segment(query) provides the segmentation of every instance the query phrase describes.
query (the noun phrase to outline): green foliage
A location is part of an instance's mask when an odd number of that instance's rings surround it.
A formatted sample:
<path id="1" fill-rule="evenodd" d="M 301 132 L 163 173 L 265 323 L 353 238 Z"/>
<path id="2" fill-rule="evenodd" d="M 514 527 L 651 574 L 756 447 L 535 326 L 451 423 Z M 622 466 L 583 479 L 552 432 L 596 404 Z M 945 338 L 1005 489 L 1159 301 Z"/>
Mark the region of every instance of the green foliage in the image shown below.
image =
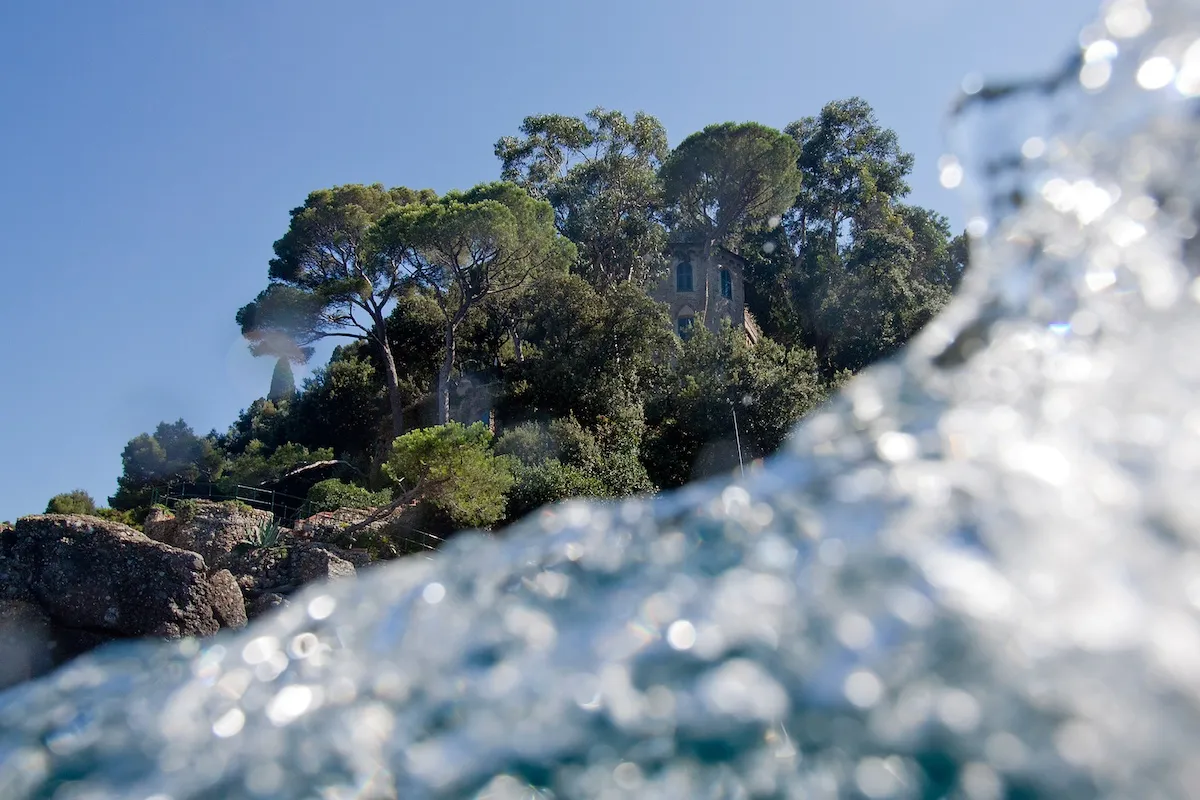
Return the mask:
<path id="1" fill-rule="evenodd" d="M 483 184 L 465 192 L 452 192 L 434 201 L 393 208 L 379 223 L 371 246 L 385 261 L 403 263 L 412 281 L 434 297 L 444 316 L 444 347 L 437 388 L 437 406 L 441 423 L 448 422 L 450 412 L 450 376 L 455 364 L 456 332 L 472 308 L 489 297 L 517 292 L 535 275 L 550 271 L 564 271 L 574 258 L 574 245 L 556 235 L 553 210 L 547 202 L 536 199 L 512 183 Z"/>
<path id="2" fill-rule="evenodd" d="M 257 440 L 271 451 L 289 439 L 289 428 L 293 425 L 292 412 L 295 404 L 290 401 L 281 401 L 277 403 L 269 399 L 261 398 L 254 401 L 248 409 L 243 410 L 218 443 L 227 456 L 234 456 L 243 453 L 251 441 Z"/>
<path id="3" fill-rule="evenodd" d="M 363 455 L 369 456 L 388 421 L 386 391 L 377 371 L 370 361 L 356 356 L 348 351 L 336 351 L 330 363 L 304 382 L 303 392 L 290 404 L 290 417 L 287 427 L 288 439 L 310 448 L 331 448 L 341 457 L 352 461 Z"/>
<path id="4" fill-rule="evenodd" d="M 521 127 L 522 137 L 502 137 L 494 150 L 503 163 L 502 178 L 519 184 L 553 205 L 559 231 L 577 246 L 576 270 L 594 287 L 604 290 L 625 281 L 642 287 L 660 275 L 664 265 L 663 252 L 667 234 L 659 218 L 663 194 L 657 172 L 668 151 L 666 131 L 656 118 L 639 112 L 631 122 L 619 112 L 596 108 L 583 119 L 557 115 L 527 116 Z"/>
<path id="5" fill-rule="evenodd" d="M 766 333 L 784 342 L 813 349 L 827 378 L 840 370 L 857 370 L 896 351 L 946 304 L 963 271 L 966 247 L 951 242 L 946 218 L 931 211 L 899 202 L 910 191 L 906 181 L 914 158 L 900 149 L 895 133 L 879 125 L 868 103 L 858 98 L 826 104 L 818 117 L 807 117 L 788 126 L 787 131 L 801 148 L 798 165 L 803 177 L 801 191 L 779 227 L 754 230 L 745 235 L 743 253 L 749 261 L 747 301 Z"/>
<path id="6" fill-rule="evenodd" d="M 191 482 L 219 477 L 223 464 L 223 457 L 211 439 L 197 437 L 188 425 L 181 419 L 173 423 L 160 422 L 153 434 L 142 434 L 129 441 L 122 454 L 123 473 L 118 479 L 118 490 L 109 500 L 110 507 L 119 510 L 131 510 L 148 506 L 155 487 L 161 488 L 172 482 Z"/>
<path id="7" fill-rule="evenodd" d="M 570 498 L 583 497 L 602 497 L 607 495 L 606 489 L 600 480 L 576 467 L 564 464 L 553 457 L 533 465 L 518 463 L 514 470 L 515 481 L 508 496 L 507 519 L 516 520 L 546 504 Z"/>
<path id="8" fill-rule="evenodd" d="M 255 300 L 238 311 L 236 318 L 255 355 L 269 355 L 301 361 L 310 356 L 312 343 L 332 335 L 348 336 L 370 342 L 380 355 L 389 398 L 394 433 L 403 430 L 403 399 L 387 333 L 386 308 L 410 280 L 409 270 L 404 263 L 402 246 L 389 250 L 379 247 L 378 224 L 388 213 L 411 204 L 427 204 L 436 197 L 430 189 L 417 192 L 404 188 L 386 189 L 380 184 L 340 186 L 310 193 L 303 206 L 293 209 L 288 232 L 273 244 L 276 256 L 269 264 L 269 285 Z"/>
<path id="9" fill-rule="evenodd" d="M 601 416 L 612 416 L 628 405 L 638 403 L 647 377 L 654 370 L 656 360 L 672 353 L 678 345 L 663 307 L 635 285 L 623 282 L 601 295 L 577 276 L 546 276 L 535 283 L 522 304 L 518 328 L 525 346 L 523 359 L 505 372 L 507 405 L 525 416 L 565 417 L 573 415 L 586 425 L 593 425 Z"/>
<path id="10" fill-rule="evenodd" d="M 765 337 L 751 347 L 741 332 L 733 330 L 726 324 L 717 335 L 701 329 L 684 344 L 682 355 L 664 373 L 647 407 L 649 434 L 642 443 L 642 457 L 654 482 L 663 488 L 679 486 L 696 477 L 729 471 L 739 465 L 736 441 L 740 434 L 743 459 L 761 458 L 777 450 L 796 419 L 825 399 L 827 390 L 811 350 L 785 348 Z M 735 435 L 733 415 L 736 411 L 738 431 Z"/>
<path id="11" fill-rule="evenodd" d="M 383 468 L 385 474 L 403 490 L 421 489 L 422 498 L 444 513 L 458 527 L 478 527 L 490 525 L 502 518 L 505 506 L 505 495 L 514 482 L 508 458 L 494 456 L 491 446 L 493 434 L 480 422 L 469 426 L 453 423 L 415 430 L 397 438 L 393 443 L 390 458 Z"/>
<path id="12" fill-rule="evenodd" d="M 328 479 L 317 483 L 308 491 L 307 499 L 312 513 L 337 510 L 343 508 L 364 509 L 384 506 L 392 502 L 392 493 L 388 490 L 373 492 L 363 487 L 337 479 Z"/>
<path id="13" fill-rule="evenodd" d="M 122 524 L 140 530 L 142 529 L 141 522 L 132 512 L 126 511 L 120 511 L 109 508 L 98 508 L 93 515 L 108 521 Z"/>
<path id="14" fill-rule="evenodd" d="M 509 496 L 508 519 L 514 520 L 542 504 L 572 497 L 613 497 L 654 491 L 653 486 L 637 455 L 644 425 L 640 413 L 627 408 L 621 417 L 601 419 L 595 432 L 586 429 L 573 418 L 554 419 L 547 424 L 526 423 L 510 428 L 496 441 L 495 452 L 513 459 L 516 482 Z"/>
<path id="15" fill-rule="evenodd" d="M 292 398 L 296 393 L 295 380 L 289 358 L 279 358 L 273 372 L 268 396 L 268 400 L 275 403 L 283 402 Z"/>
<path id="16" fill-rule="evenodd" d="M 270 453 L 262 442 L 253 439 L 243 452 L 230 460 L 222 483 L 225 490 L 231 494 L 237 485 L 256 487 L 280 478 L 298 468 L 318 461 L 333 460 L 333 451 L 327 448 L 310 451 L 304 446 L 293 443 L 285 443 Z"/>
<path id="17" fill-rule="evenodd" d="M 199 504 L 197 500 L 193 499 L 183 499 L 176 503 L 173 511 L 174 517 L 182 523 L 186 523 L 195 519 L 199 512 Z"/>
<path id="18" fill-rule="evenodd" d="M 49 500 L 45 513 L 50 514 L 73 514 L 96 515 L 97 509 L 94 499 L 85 490 L 77 489 L 70 492 L 56 495 Z"/>
<path id="19" fill-rule="evenodd" d="M 706 247 L 717 244 L 732 245 L 740 230 L 786 212 L 794 200 L 802 182 L 796 164 L 801 151 L 790 137 L 774 129 L 755 123 L 724 123 L 709 126 L 685 139 L 668 157 L 662 168 L 662 177 L 666 199 L 672 205 L 675 220 L 685 235 L 699 239 Z"/>
<path id="20" fill-rule="evenodd" d="M 247 532 L 247 537 L 234 546 L 234 553 L 242 553 L 252 550 L 273 548 L 279 546 L 283 531 L 281 524 L 273 518 L 268 520 L 264 520 L 249 528 Z"/>

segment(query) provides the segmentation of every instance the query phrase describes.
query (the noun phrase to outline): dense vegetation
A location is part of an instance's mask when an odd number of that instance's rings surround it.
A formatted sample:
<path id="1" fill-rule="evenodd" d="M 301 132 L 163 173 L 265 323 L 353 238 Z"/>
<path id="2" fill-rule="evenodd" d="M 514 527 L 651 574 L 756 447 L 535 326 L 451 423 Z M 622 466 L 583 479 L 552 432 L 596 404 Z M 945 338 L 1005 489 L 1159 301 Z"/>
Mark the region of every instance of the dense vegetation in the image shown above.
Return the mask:
<path id="1" fill-rule="evenodd" d="M 677 487 L 695 477 L 720 473 L 774 452 L 793 423 L 854 372 L 898 349 L 948 301 L 965 267 L 966 245 L 936 212 L 903 203 L 913 160 L 861 99 L 836 102 L 780 131 L 755 123 L 711 125 L 669 150 L 665 129 L 654 117 L 596 110 L 581 119 L 555 115 L 531 117 L 496 145 L 501 180 L 439 197 L 429 190 L 353 185 L 315 191 L 295 210 L 269 264 L 267 287 L 235 316 L 255 355 L 277 359 L 268 394 L 241 413 L 226 432 L 197 436 L 181 419 L 129 441 L 112 508 L 136 516 L 152 502 L 155 489 L 173 481 L 203 481 L 220 487 L 301 485 L 315 510 L 386 505 L 393 497 L 429 505 L 443 530 L 503 524 L 553 500 L 576 496 L 613 497 Z M 706 255 L 724 247 L 744 259 L 747 306 L 763 335 L 752 345 L 742 329 L 697 330 L 682 340 L 648 290 L 665 273 L 670 250 L 684 245 Z M 315 343 L 332 336 L 344 341 L 298 390 L 290 366 L 312 358 Z M 52 509 L 87 509 L 90 499 L 73 493 L 52 499 Z"/>

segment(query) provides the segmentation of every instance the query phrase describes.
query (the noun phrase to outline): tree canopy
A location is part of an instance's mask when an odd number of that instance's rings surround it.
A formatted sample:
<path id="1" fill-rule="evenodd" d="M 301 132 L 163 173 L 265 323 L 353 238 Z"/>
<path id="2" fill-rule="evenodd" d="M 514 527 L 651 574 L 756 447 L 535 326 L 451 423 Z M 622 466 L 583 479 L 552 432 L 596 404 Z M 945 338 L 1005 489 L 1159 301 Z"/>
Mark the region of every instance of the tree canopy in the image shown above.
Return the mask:
<path id="1" fill-rule="evenodd" d="M 471 310 L 486 298 L 520 291 L 537 274 L 566 270 L 575 248 L 555 233 L 552 206 L 511 183 L 502 182 L 480 185 L 466 192 L 452 192 L 439 199 L 397 207 L 381 219 L 371 245 L 387 262 L 403 265 L 413 284 L 431 293 L 443 314 L 443 358 L 438 378 L 437 399 L 439 422 L 445 424 L 450 418 L 450 380 L 455 360 L 456 332 Z"/>
<path id="2" fill-rule="evenodd" d="M 401 293 L 410 277 L 405 262 L 378 246 L 377 223 L 389 212 L 406 205 L 427 203 L 435 197 L 431 190 L 414 191 L 406 188 L 385 189 L 382 184 L 341 186 L 311 192 L 303 205 L 292 210 L 289 229 L 274 245 L 275 256 L 269 263 L 269 286 L 235 315 L 254 353 L 304 360 L 312 353 L 311 344 L 326 337 L 344 337 L 372 342 L 382 358 L 392 414 L 393 430 L 398 435 L 403 429 L 404 407 L 397 370 L 387 334 L 387 308 Z"/>
<path id="3" fill-rule="evenodd" d="M 626 281 L 643 287 L 661 274 L 666 233 L 661 217 L 662 193 L 659 170 L 668 152 L 666 130 L 656 118 L 640 112 L 631 121 L 623 113 L 596 108 L 583 119 L 558 115 L 529 116 L 522 122 L 521 137 L 501 137 L 494 150 L 503 163 L 502 178 L 520 185 L 553 204 L 559 231 L 577 246 L 576 272 L 602 291 Z"/>
<path id="4" fill-rule="evenodd" d="M 546 503 L 577 496 L 618 497 L 676 488 L 694 477 L 730 473 L 776 451 L 797 419 L 822 402 L 849 376 L 902 347 L 951 297 L 968 263 L 968 242 L 937 212 L 905 203 L 914 159 L 860 98 L 835 101 L 779 131 L 756 123 L 711 124 L 670 150 L 662 123 L 650 115 L 595 109 L 584 116 L 532 115 L 495 145 L 503 180 L 443 194 L 357 183 L 314 191 L 295 209 L 268 265 L 268 285 L 235 315 L 253 353 L 277 360 L 268 392 L 241 412 L 225 432 L 198 436 L 181 419 L 132 438 L 125 448 L 112 510 L 89 508 L 115 519 L 140 520 L 158 489 L 179 481 L 206 481 L 216 487 L 273 485 L 302 467 L 323 461 L 308 498 L 323 509 L 420 502 L 421 524 L 442 535 L 470 526 L 500 527 Z M 651 291 L 672 254 L 683 251 L 713 258 L 719 247 L 734 252 L 745 265 L 746 327 L 699 328 L 683 342 Z M 319 342 L 330 337 L 342 342 L 297 388 L 291 364 L 310 361 Z M 52 509 L 87 509 L 89 498 L 74 491 L 51 499 Z M 708 280 L 704 281 L 704 320 L 708 319 Z"/>

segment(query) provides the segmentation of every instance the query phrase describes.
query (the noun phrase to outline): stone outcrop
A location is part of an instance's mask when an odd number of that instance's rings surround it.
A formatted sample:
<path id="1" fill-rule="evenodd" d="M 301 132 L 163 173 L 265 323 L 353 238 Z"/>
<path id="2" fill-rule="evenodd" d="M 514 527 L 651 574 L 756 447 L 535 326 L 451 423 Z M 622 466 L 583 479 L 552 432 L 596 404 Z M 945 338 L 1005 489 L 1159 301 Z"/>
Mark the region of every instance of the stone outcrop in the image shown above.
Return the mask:
<path id="1" fill-rule="evenodd" d="M 439 527 L 439 521 L 431 518 L 430 509 L 423 503 L 415 502 L 396 509 L 373 520 L 379 509 L 341 509 L 330 512 L 321 512 L 296 523 L 295 532 L 298 537 L 337 546 L 349 552 L 369 554 L 370 559 L 393 558 L 408 554 L 419 553 L 436 547 L 441 541 L 422 532 Z"/>
<path id="2" fill-rule="evenodd" d="M 237 554 L 231 562 L 230 567 L 247 602 L 250 619 L 274 606 L 275 602 L 259 602 L 266 597 L 285 597 L 306 584 L 356 575 L 356 560 L 360 566 L 369 563 L 369 555 L 362 553 L 350 553 L 334 546 L 302 539 L 285 534 L 279 547 L 258 548 Z"/>
<path id="3" fill-rule="evenodd" d="M 152 636 L 173 637 L 214 634 L 221 626 L 236 627 L 245 624 L 245 615 L 237 612 L 243 600 L 229 572 L 210 573 L 204 559 L 195 553 L 158 542 L 129 527 L 92 517 L 69 515 L 45 515 L 24 517 L 0 541 L 0 587 L 12 597 L 36 603 L 50 618 L 61 625 L 107 633 L 116 636 Z"/>
<path id="4" fill-rule="evenodd" d="M 0 531 L 0 662 L 0 686 L 41 674 L 55 665 L 107 641 L 120 638 L 201 636 L 246 625 L 245 602 L 235 578 L 228 570 L 212 571 L 198 554 L 164 544 L 126 526 L 92 517 L 72 515 L 44 515 L 21 518 L 14 527 Z"/>
<path id="5" fill-rule="evenodd" d="M 228 566 L 237 545 L 251 536 L 254 530 L 271 522 L 274 516 L 269 512 L 258 510 L 236 502 L 199 501 L 190 501 L 173 514 L 157 508 L 153 509 L 142 525 L 146 533 L 151 538 L 172 546 L 198 553 L 211 568 L 218 569 Z"/>
<path id="6" fill-rule="evenodd" d="M 337 522 L 322 526 L 311 520 L 301 521 L 294 530 L 283 529 L 275 546 L 239 547 L 240 543 L 250 540 L 255 529 L 271 521 L 272 514 L 229 502 L 192 501 L 175 513 L 155 508 L 143 523 L 146 533 L 153 539 L 200 553 L 209 565 L 227 572 L 237 587 L 250 618 L 274 607 L 286 596 L 308 583 L 355 576 L 357 567 L 371 563 L 371 554 L 363 550 L 347 550 L 314 537 L 314 531 L 331 532 L 362 518 L 357 512 L 334 512 Z"/>

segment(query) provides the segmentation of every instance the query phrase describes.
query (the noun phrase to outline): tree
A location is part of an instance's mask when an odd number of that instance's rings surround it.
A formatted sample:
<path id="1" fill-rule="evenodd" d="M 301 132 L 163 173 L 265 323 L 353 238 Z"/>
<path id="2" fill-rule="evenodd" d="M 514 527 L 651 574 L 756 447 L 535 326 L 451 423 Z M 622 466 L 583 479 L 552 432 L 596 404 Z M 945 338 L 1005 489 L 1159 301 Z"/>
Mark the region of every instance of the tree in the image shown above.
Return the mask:
<path id="1" fill-rule="evenodd" d="M 375 444 L 384 430 L 389 429 L 386 392 L 374 366 L 365 357 L 360 357 L 353 345 L 349 348 L 336 350 L 327 366 L 318 370 L 304 382 L 303 389 L 288 409 L 289 417 L 285 430 L 287 439 L 310 448 L 333 448 L 338 458 L 358 463 L 365 469 L 370 463 Z"/>
<path id="2" fill-rule="evenodd" d="M 230 492 L 238 485 L 256 487 L 278 479 L 299 468 L 315 462 L 333 460 L 334 450 L 327 448 L 310 451 L 304 446 L 288 442 L 270 451 L 261 441 L 254 440 L 250 442 L 244 452 L 231 459 L 225 471 L 222 481 L 224 490 Z"/>
<path id="3" fill-rule="evenodd" d="M 455 362 L 456 333 L 472 308 L 488 297 L 515 292 L 537 273 L 566 269 L 574 255 L 574 247 L 555 233 L 552 207 L 511 183 L 482 184 L 466 192 L 452 192 L 439 199 L 397 207 L 382 217 L 370 247 L 388 263 L 403 264 L 413 282 L 434 297 L 443 315 L 443 360 L 438 374 L 437 401 L 439 420 L 444 424 L 450 420 L 450 380 Z"/>
<path id="4" fill-rule="evenodd" d="M 110 507 L 117 510 L 134 510 L 149 505 L 154 488 L 178 481 L 195 482 L 201 479 L 213 480 L 219 477 L 224 464 L 224 457 L 211 439 L 198 437 L 181 418 L 174 423 L 160 422 L 152 435 L 144 433 L 129 441 L 122 454 L 123 473 L 118 479 L 118 490 L 109 500 Z"/>
<path id="5" fill-rule="evenodd" d="M 684 344 L 682 354 L 666 372 L 647 403 L 648 433 L 642 444 L 642 456 L 653 481 L 662 488 L 681 486 L 693 477 L 710 475 L 737 467 L 739 459 L 736 440 L 740 437 L 742 459 L 765 457 L 778 448 L 797 419 L 826 398 L 826 386 L 819 373 L 815 356 L 811 350 L 783 347 L 765 336 L 751 347 L 743 335 L 726 324 L 715 335 L 702 328 Z M 736 412 L 739 431 L 735 434 L 733 417 Z"/>
<path id="6" fill-rule="evenodd" d="M 94 499 L 85 490 L 77 489 L 70 492 L 56 495 L 49 500 L 45 513 L 50 514 L 71 514 L 94 515 L 98 512 Z"/>
<path id="7" fill-rule="evenodd" d="M 637 286 L 626 282 L 601 295 L 578 276 L 548 275 L 534 282 L 521 307 L 519 329 L 527 346 L 525 356 L 506 372 L 508 395 L 506 402 L 520 416 L 576 417 L 587 426 L 594 425 L 600 416 L 613 415 L 627 405 L 640 403 L 640 386 L 657 358 L 671 355 L 678 345 L 662 307 Z"/>
<path id="8" fill-rule="evenodd" d="M 804 179 L 798 196 L 779 226 L 748 232 L 743 254 L 748 260 L 749 305 L 767 333 L 791 344 L 813 348 L 827 378 L 842 370 L 857 370 L 897 350 L 946 303 L 961 273 L 944 216 L 899 202 L 910 191 L 906 179 L 912 168 L 913 156 L 901 150 L 895 132 L 880 126 L 867 102 L 854 98 L 827 104 L 817 117 L 805 117 L 785 129 L 800 147 L 798 167 Z"/>
<path id="9" fill-rule="evenodd" d="M 294 376 L 289 358 L 280 357 L 277 361 L 272 376 L 268 399 L 277 404 L 291 399 L 295 394 L 296 389 Z"/>
<path id="10" fill-rule="evenodd" d="M 901 150 L 895 131 L 880 126 L 868 102 L 857 97 L 825 104 L 818 117 L 805 117 L 787 126 L 785 130 L 800 147 L 798 166 L 803 178 L 799 194 L 785 219 L 794 244 L 800 251 L 818 245 L 835 250 L 844 239 L 847 223 L 869 228 L 869 211 L 883 202 L 898 200 L 908 194 L 909 187 L 905 179 L 913 168 L 914 156 Z"/>
<path id="11" fill-rule="evenodd" d="M 784 213 L 794 201 L 800 188 L 800 175 L 795 164 L 801 152 L 793 140 L 777 130 L 755 123 L 725 123 L 709 126 L 684 140 L 669 156 L 661 170 L 666 199 L 671 204 L 678 237 L 700 246 L 704 264 L 709 263 L 716 246 L 733 246 L 743 229 Z M 708 281 L 704 280 L 703 319 L 708 320 L 709 297 Z"/>
<path id="12" fill-rule="evenodd" d="M 508 459 L 495 456 L 491 449 L 492 433 L 480 422 L 467 427 L 456 421 L 438 426 L 415 430 L 395 439 L 390 458 L 384 466 L 384 473 L 404 491 L 418 490 L 422 498 L 444 513 L 459 527 L 478 527 L 492 525 L 504 515 L 506 493 L 512 485 L 513 478 Z"/>
<path id="13" fill-rule="evenodd" d="M 389 189 L 376 184 L 340 186 L 311 193 L 303 205 L 292 210 L 288 232 L 274 244 L 275 257 L 269 262 L 269 285 L 253 302 L 240 309 L 236 318 L 244 334 L 252 343 L 252 352 L 302 360 L 312 353 L 308 345 L 328 337 L 343 337 L 371 342 L 381 358 L 390 404 L 394 435 L 404 431 L 404 404 L 397 369 L 387 335 L 387 309 L 407 285 L 408 274 L 402 261 L 379 248 L 373 232 L 381 217 L 406 204 L 430 202 L 434 196 L 431 190 Z"/>
<path id="14" fill-rule="evenodd" d="M 661 273 L 666 232 L 661 220 L 662 192 L 658 172 L 668 151 L 665 127 L 654 117 L 638 112 L 631 123 L 622 113 L 596 107 L 584 119 L 555 115 L 525 117 L 519 137 L 505 136 L 498 141 L 494 150 L 503 163 L 502 179 L 516 183 L 552 203 L 559 232 L 576 245 L 578 256 L 574 269 L 601 292 L 624 281 L 644 287 Z"/>

